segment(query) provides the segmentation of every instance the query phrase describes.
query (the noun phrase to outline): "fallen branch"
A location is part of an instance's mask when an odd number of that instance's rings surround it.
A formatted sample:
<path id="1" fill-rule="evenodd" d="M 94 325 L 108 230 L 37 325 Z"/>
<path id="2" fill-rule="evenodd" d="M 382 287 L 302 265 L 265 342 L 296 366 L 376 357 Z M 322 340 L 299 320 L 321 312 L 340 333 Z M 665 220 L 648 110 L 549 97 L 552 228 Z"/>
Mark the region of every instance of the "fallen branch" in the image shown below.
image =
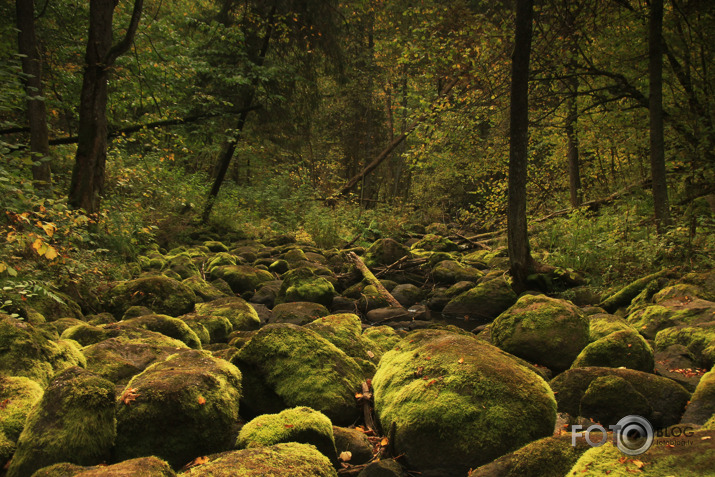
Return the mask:
<path id="1" fill-rule="evenodd" d="M 358 256 L 354 252 L 350 252 L 346 255 L 360 271 L 365 279 L 376 288 L 379 294 L 386 299 L 390 306 L 395 307 L 403 308 L 401 304 L 389 293 L 381 283 Z"/>

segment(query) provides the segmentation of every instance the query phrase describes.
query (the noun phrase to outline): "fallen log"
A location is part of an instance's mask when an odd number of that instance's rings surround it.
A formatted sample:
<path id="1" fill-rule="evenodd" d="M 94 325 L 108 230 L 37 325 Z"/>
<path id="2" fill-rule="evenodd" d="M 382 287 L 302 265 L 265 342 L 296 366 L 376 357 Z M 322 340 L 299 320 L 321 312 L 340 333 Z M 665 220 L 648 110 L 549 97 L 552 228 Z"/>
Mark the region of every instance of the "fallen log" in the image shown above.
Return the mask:
<path id="1" fill-rule="evenodd" d="M 369 269 L 361 259 L 354 252 L 350 252 L 346 255 L 360 271 L 365 279 L 376 288 L 379 294 L 386 299 L 390 306 L 395 307 L 403 308 L 401 304 L 388 292 L 382 284 Z"/>

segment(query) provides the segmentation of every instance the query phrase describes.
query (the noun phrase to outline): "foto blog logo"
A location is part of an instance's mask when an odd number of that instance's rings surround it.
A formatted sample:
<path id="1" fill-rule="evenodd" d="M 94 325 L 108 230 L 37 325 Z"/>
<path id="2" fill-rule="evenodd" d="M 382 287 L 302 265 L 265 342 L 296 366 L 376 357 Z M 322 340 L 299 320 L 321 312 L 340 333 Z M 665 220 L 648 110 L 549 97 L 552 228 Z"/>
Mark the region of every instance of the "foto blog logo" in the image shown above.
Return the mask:
<path id="1" fill-rule="evenodd" d="M 630 415 L 622 418 L 614 425 L 609 425 L 607 428 L 613 432 L 613 442 L 622 453 L 633 456 L 642 454 L 648 450 L 653 443 L 654 437 L 653 427 L 648 420 L 640 416 L 634 415 Z M 583 436 L 588 444 L 592 447 L 599 447 L 606 443 L 608 439 L 607 431 L 601 424 L 595 424 L 588 427 L 584 432 L 579 432 L 584 428 L 580 425 L 574 425 L 571 427 L 572 439 L 572 446 L 576 446 L 576 438 Z M 601 432 L 600 440 L 593 442 L 591 435 L 594 432 Z"/>

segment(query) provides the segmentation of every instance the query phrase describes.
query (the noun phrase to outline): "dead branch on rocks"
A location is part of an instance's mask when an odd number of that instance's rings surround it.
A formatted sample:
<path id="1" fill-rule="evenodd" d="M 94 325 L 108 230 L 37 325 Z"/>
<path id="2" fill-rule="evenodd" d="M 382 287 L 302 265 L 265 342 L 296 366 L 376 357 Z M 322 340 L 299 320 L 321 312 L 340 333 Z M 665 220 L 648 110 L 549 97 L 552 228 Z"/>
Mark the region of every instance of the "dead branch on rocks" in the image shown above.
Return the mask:
<path id="1" fill-rule="evenodd" d="M 394 307 L 403 308 L 401 304 L 390 294 L 375 276 L 358 256 L 353 252 L 349 252 L 347 256 L 360 271 L 368 282 L 375 287 L 380 295 L 387 300 L 390 305 Z"/>

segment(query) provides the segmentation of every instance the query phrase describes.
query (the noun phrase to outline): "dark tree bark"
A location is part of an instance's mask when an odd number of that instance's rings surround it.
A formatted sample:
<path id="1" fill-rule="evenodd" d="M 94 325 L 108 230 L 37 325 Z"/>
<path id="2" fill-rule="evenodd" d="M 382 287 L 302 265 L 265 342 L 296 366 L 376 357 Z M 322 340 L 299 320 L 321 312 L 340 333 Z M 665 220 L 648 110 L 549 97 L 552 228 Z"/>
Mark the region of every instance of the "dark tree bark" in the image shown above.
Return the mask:
<path id="1" fill-rule="evenodd" d="M 128 50 L 132 42 L 140 20 L 144 0 L 135 0 L 131 20 L 125 35 L 121 41 L 113 46 L 112 24 L 114 12 L 118 0 L 90 0 L 90 19 L 88 41 L 85 58 L 86 62 L 80 99 L 78 145 L 69 193 L 69 204 L 75 208 L 80 208 L 91 214 L 98 212 L 100 205 L 100 197 L 104 187 L 107 145 L 107 126 L 106 109 L 108 97 L 108 79 L 111 67 L 119 56 Z"/>
<path id="2" fill-rule="evenodd" d="M 533 12 L 533 0 L 516 0 L 515 42 L 512 63 L 510 116 L 510 137 L 507 232 L 511 274 L 513 278 L 513 287 L 519 292 L 525 290 L 527 278 L 534 270 L 534 261 L 531 256 L 527 230 L 526 207 L 526 195 L 528 144 L 528 84 Z"/>
<path id="3" fill-rule="evenodd" d="M 671 224 L 666 177 L 662 93 L 662 72 L 663 54 L 662 31 L 663 9 L 663 0 L 651 0 L 650 5 L 649 36 L 649 83 L 650 87 L 649 102 L 650 134 L 650 151 L 652 186 L 656 225 L 658 233 L 662 233 Z"/>
<path id="4" fill-rule="evenodd" d="M 25 75 L 24 84 L 27 97 L 27 113 L 30 132 L 30 152 L 35 163 L 32 167 L 33 184 L 35 188 L 44 189 L 51 187 L 51 167 L 48 161 L 49 151 L 49 137 L 46 119 L 46 109 L 44 100 L 42 96 L 41 73 L 41 61 L 36 41 L 34 21 L 34 0 L 16 0 L 16 8 L 18 35 L 18 50 L 22 57 L 22 68 Z"/>
<path id="5" fill-rule="evenodd" d="M 578 80 L 575 76 L 571 83 L 573 89 L 571 95 L 567 101 L 567 109 L 568 109 L 565 127 L 567 138 L 567 156 L 569 175 L 570 202 L 573 208 L 581 205 L 583 198 L 580 174 L 579 147 L 577 128 L 578 113 L 576 100 L 577 96 Z"/>

